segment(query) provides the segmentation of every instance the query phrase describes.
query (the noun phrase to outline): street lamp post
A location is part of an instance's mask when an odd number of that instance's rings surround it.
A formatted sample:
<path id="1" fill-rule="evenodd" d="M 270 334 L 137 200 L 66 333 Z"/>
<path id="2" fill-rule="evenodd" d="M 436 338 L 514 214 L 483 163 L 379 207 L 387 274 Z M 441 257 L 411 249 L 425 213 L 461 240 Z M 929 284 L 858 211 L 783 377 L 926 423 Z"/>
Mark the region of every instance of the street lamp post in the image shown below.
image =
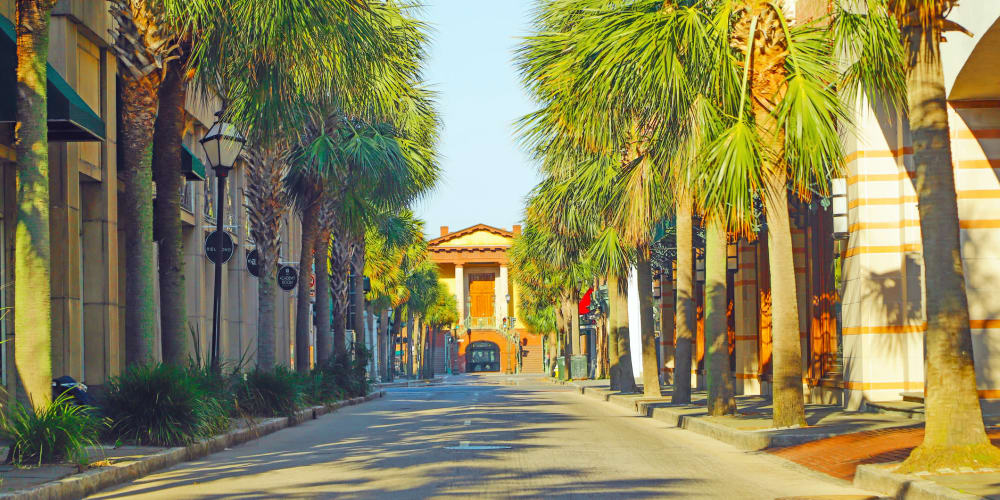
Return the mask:
<path id="1" fill-rule="evenodd" d="M 237 132 L 234 126 L 222 120 L 223 111 L 219 110 L 216 114 L 216 121 L 200 142 L 210 165 L 214 169 L 217 179 L 217 238 L 221 241 L 224 228 L 224 206 L 226 179 L 245 143 L 245 138 Z M 213 322 L 210 365 L 213 371 L 219 371 L 219 355 L 221 312 L 221 301 L 222 259 L 215 259 L 213 309 Z"/>

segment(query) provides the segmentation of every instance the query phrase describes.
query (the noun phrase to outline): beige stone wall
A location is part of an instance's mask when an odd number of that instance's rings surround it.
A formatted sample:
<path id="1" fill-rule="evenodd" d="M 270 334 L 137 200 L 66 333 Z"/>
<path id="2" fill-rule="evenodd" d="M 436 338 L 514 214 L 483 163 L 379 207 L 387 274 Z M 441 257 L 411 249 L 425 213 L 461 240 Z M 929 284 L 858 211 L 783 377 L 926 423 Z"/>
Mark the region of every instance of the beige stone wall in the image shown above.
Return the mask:
<path id="1" fill-rule="evenodd" d="M 121 371 L 124 361 L 123 315 L 124 263 L 117 244 L 120 240 L 116 154 L 116 60 L 107 47 L 110 20 L 103 0 L 62 0 L 54 10 L 51 25 L 49 62 L 106 123 L 105 142 L 50 143 L 53 304 L 53 375 L 67 374 L 90 385 L 100 385 Z M 227 187 L 235 227 L 231 228 L 238 245 L 236 254 L 224 268 L 222 355 L 230 363 L 244 357 L 252 365 L 256 350 L 257 282 L 246 270 L 245 253 L 253 247 L 248 237 L 243 199 L 246 178 L 242 168 L 236 168 Z M 203 182 L 191 182 L 189 210 L 182 210 L 188 319 L 199 336 L 202 360 L 207 358 L 210 346 L 213 271 L 202 247 L 211 222 L 205 218 L 206 191 Z M 15 157 L 6 127 L 0 137 L 0 182 L 2 186 L 2 260 L 0 281 L 7 283 L 12 273 L 13 253 Z M 295 293 L 279 292 L 276 316 L 278 363 L 291 365 Z M 191 93 L 187 105 L 191 126 L 184 143 L 201 156 L 197 141 L 212 122 L 219 102 L 199 98 Z M 288 216 L 282 229 L 282 262 L 297 259 L 300 232 L 296 218 Z M 12 394 L 15 386 L 13 374 L 12 343 L 3 344 L 5 385 Z M 0 0 L 0 14 L 13 21 L 13 0 Z M 0 293 L 1 307 L 9 306 L 14 290 L 5 286 Z M 9 334 L 13 323 L 8 314 L 0 325 Z"/>
<path id="2" fill-rule="evenodd" d="M 965 273 L 978 388 L 982 397 L 1000 398 L 1000 332 L 1000 306 L 996 299 L 1000 294 L 1000 182 L 997 169 L 1000 165 L 1000 99 L 992 101 L 957 101 L 948 106 L 961 232 L 961 248 Z"/>

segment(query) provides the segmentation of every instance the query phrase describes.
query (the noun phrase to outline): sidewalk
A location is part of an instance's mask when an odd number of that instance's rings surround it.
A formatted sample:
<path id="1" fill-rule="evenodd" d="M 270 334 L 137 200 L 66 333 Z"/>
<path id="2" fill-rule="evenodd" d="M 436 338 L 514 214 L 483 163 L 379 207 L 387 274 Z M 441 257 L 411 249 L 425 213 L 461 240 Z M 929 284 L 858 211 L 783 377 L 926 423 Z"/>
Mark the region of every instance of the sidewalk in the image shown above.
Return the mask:
<path id="1" fill-rule="evenodd" d="M 646 416 L 711 437 L 748 451 L 762 451 L 836 478 L 853 482 L 859 488 L 886 494 L 895 498 L 933 499 L 953 499 L 1000 498 L 1000 470 L 943 470 L 935 474 L 903 475 L 892 472 L 923 439 L 923 423 L 912 418 L 912 411 L 871 413 L 847 411 L 838 406 L 820 405 L 806 405 L 807 427 L 778 429 L 771 428 L 771 408 L 767 399 L 759 396 L 737 396 L 738 417 L 708 417 L 705 405 L 705 392 L 694 392 L 691 405 L 674 405 L 670 402 L 669 388 L 664 389 L 664 398 L 646 399 L 640 394 L 620 394 L 610 390 L 606 380 L 568 382 L 552 381 L 577 387 L 582 394 L 619 405 Z M 988 435 L 994 444 L 1000 446 L 1000 413 L 996 404 L 983 404 Z"/>
<path id="2" fill-rule="evenodd" d="M 610 391 L 608 381 L 575 381 L 566 383 L 577 387 L 582 394 L 623 406 L 643 416 L 649 417 L 711 437 L 747 451 L 756 451 L 772 448 L 791 446 L 845 434 L 915 425 L 914 420 L 900 415 L 876 413 L 850 412 L 838 406 L 822 405 L 806 405 L 807 427 L 777 429 L 772 427 L 772 409 L 768 398 L 757 396 L 736 396 L 739 416 L 713 417 L 708 416 L 705 404 L 705 391 L 692 392 L 692 404 L 678 405 L 671 403 L 669 388 L 663 390 L 663 398 L 648 399 L 639 394 L 623 394 Z"/>
<path id="3" fill-rule="evenodd" d="M 342 407 L 363 403 L 383 396 L 384 392 L 376 390 L 367 396 L 304 409 L 289 417 L 267 418 L 252 420 L 234 419 L 234 427 L 230 432 L 197 442 L 188 446 L 171 448 L 157 447 L 123 446 L 116 448 L 109 446 L 87 449 L 92 463 L 83 467 L 73 464 L 54 464 L 31 468 L 16 468 L 7 464 L 0 465 L 0 499 L 61 499 L 80 498 L 108 487 L 134 479 L 181 462 L 193 460 L 283 429 L 337 410 Z M 7 450 L 0 448 L 5 457 Z"/>

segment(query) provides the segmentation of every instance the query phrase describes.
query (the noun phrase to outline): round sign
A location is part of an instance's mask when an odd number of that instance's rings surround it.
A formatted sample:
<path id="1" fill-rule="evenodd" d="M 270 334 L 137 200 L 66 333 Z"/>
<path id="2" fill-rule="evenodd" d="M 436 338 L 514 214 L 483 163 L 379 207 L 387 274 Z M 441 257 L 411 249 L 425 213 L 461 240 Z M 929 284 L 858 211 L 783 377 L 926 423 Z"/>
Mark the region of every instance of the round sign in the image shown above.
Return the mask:
<path id="1" fill-rule="evenodd" d="M 208 257 L 212 262 L 224 264 L 230 260 L 235 250 L 235 244 L 231 236 L 226 232 L 213 231 L 206 237 L 205 244 L 205 250 Z"/>
<path id="2" fill-rule="evenodd" d="M 290 266 L 282 266 L 279 270 L 277 276 L 278 284 L 281 289 L 288 291 L 293 290 L 296 286 L 298 278 L 296 269 Z"/>
<path id="3" fill-rule="evenodd" d="M 247 253 L 246 258 L 246 262 L 249 273 L 255 277 L 260 277 L 260 270 L 258 261 L 259 257 L 259 253 L 257 249 L 254 249 Z"/>

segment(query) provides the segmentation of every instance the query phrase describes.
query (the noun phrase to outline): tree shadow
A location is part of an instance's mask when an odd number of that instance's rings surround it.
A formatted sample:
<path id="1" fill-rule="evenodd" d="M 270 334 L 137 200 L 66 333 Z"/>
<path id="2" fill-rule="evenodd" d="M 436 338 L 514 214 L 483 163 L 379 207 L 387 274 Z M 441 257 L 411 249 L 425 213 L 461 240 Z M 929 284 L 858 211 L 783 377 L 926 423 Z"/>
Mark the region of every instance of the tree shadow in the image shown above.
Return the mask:
<path id="1" fill-rule="evenodd" d="M 688 480 L 651 478 L 598 480 L 586 478 L 587 470 L 569 465 L 530 469 L 519 464 L 518 456 L 545 447 L 542 435 L 563 431 L 567 423 L 581 418 L 559 409 L 560 404 L 541 393 L 509 386 L 481 385 L 455 391 L 455 387 L 420 391 L 403 390 L 390 392 L 391 405 L 384 401 L 353 408 L 351 417 L 367 423 L 364 433 L 350 434 L 347 428 L 337 428 L 338 419 L 348 418 L 341 412 L 299 425 L 298 432 L 308 434 L 309 438 L 293 437 L 294 428 L 201 460 L 180 465 L 131 483 L 133 490 L 102 493 L 94 498 L 122 498 L 229 479 L 239 479 L 266 474 L 307 474 L 307 480 L 294 486 L 296 492 L 285 492 L 280 484 L 272 488 L 234 493 L 243 498 L 336 496 L 340 498 L 421 498 L 429 496 L 474 496 L 491 495 L 521 497 L 605 497 L 627 491 L 630 498 L 665 496 L 671 487 Z M 270 438 L 308 441 L 308 447 L 275 451 L 266 441 Z M 506 446 L 510 449 L 483 450 L 471 448 L 447 449 L 463 442 Z M 497 492 L 489 486 L 498 480 L 519 484 L 518 491 Z M 344 480 L 344 469 L 339 469 L 339 478 L 322 479 L 323 472 L 332 472 L 335 466 L 361 471 Z M 489 391 L 488 398 L 477 399 L 472 393 Z M 226 497 L 207 491 L 198 498 Z M 271 449 L 255 454 L 254 447 Z M 395 476 L 406 481 L 385 481 Z M 321 473 L 313 482 L 314 470 Z"/>

